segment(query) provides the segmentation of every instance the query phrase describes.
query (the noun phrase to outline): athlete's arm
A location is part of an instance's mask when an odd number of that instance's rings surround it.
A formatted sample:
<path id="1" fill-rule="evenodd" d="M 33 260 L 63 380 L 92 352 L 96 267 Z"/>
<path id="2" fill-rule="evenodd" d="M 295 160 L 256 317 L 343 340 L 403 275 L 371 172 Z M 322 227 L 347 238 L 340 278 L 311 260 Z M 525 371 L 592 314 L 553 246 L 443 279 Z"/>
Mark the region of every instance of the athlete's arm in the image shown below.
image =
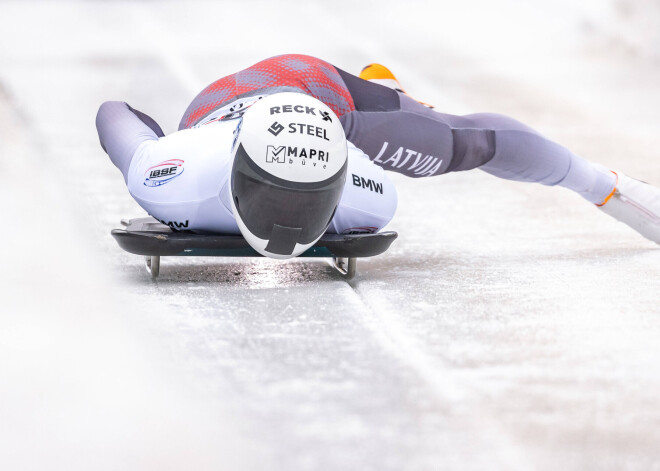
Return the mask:
<path id="1" fill-rule="evenodd" d="M 99 109 L 96 119 L 96 124 L 101 145 L 108 155 L 115 166 L 120 169 L 126 182 L 128 177 L 128 171 L 132 159 L 138 147 L 145 141 L 155 141 L 164 134 L 159 125 L 147 115 L 132 108 L 125 102 L 112 101 L 103 103 Z"/>

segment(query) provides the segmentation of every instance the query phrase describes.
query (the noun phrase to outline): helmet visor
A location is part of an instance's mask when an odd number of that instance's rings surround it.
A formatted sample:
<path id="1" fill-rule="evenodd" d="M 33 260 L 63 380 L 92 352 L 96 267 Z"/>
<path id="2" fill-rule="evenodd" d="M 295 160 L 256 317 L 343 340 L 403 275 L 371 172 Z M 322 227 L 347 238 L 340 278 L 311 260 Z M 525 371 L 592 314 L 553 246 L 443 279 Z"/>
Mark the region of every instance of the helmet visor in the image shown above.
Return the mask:
<path id="1" fill-rule="evenodd" d="M 235 207 L 242 222 L 254 236 L 269 241 L 268 251 L 284 255 L 291 254 L 296 244 L 310 244 L 320 237 L 326 230 L 333 216 L 341 197 L 344 187 L 347 166 L 346 162 L 336 174 L 325 180 L 317 182 L 295 182 L 281 179 L 265 171 L 253 162 L 240 143 L 236 152 L 232 169 L 231 186 Z"/>

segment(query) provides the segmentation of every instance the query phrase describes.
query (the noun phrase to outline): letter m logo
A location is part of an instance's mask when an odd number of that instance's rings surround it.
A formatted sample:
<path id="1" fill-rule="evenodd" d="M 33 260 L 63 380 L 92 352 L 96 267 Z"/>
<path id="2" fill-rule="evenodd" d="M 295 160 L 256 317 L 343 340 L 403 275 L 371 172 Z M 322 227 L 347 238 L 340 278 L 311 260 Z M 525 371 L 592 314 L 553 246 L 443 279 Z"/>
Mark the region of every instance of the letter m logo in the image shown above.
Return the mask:
<path id="1" fill-rule="evenodd" d="M 276 162 L 280 163 L 284 163 L 286 154 L 285 151 L 285 146 L 276 146 L 268 145 L 267 148 L 266 162 L 269 163 Z"/>

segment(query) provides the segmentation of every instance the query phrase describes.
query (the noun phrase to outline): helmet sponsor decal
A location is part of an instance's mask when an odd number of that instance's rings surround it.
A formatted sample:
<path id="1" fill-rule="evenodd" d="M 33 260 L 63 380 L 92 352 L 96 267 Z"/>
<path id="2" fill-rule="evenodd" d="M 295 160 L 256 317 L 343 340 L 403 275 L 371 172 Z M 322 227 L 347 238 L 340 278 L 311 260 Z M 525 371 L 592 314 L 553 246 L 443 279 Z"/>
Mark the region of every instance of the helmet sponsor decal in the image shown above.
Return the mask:
<path id="1" fill-rule="evenodd" d="M 314 107 L 303 105 L 292 105 L 286 104 L 281 106 L 274 106 L 270 108 L 270 115 L 278 114 L 283 113 L 302 113 L 321 117 L 323 121 L 328 121 L 332 123 L 332 121 L 329 111 L 318 110 Z M 316 115 L 315 111 L 319 111 L 319 115 Z"/>
<path id="2" fill-rule="evenodd" d="M 298 104 L 293 105 L 289 104 L 285 104 L 283 105 L 270 107 L 270 115 L 278 114 L 283 113 L 292 113 L 292 112 L 305 114 L 317 116 L 315 112 L 315 107 Z"/>
<path id="3" fill-rule="evenodd" d="M 178 159 L 170 159 L 151 167 L 146 170 L 144 176 L 145 176 L 144 185 L 148 187 L 158 187 L 168 183 L 183 173 L 184 169 L 183 165 L 185 161 Z"/>
<path id="4" fill-rule="evenodd" d="M 318 162 L 323 162 L 322 168 L 326 168 L 325 163 L 329 161 L 330 153 L 327 151 L 310 148 L 294 146 L 279 146 L 267 145 L 266 158 L 266 163 L 282 163 L 308 165 L 316 166 Z"/>
<path id="5" fill-rule="evenodd" d="M 288 123 L 288 134 L 299 134 L 316 137 L 329 142 L 328 131 L 326 128 L 304 123 Z M 276 137 L 286 128 L 283 125 L 276 121 L 270 125 L 267 131 Z"/>
<path id="6" fill-rule="evenodd" d="M 285 146 L 281 146 L 277 147 L 276 146 L 268 145 L 267 148 L 266 162 L 269 163 L 276 162 L 281 163 L 285 163 L 286 157 Z"/>
<path id="7" fill-rule="evenodd" d="M 304 93 L 284 92 L 270 95 L 252 106 L 243 117 L 243 124 L 237 144 L 241 143 L 249 159 L 262 169 L 283 180 L 302 183 L 323 181 L 340 172 L 345 165 L 347 158 L 346 140 L 343 127 L 330 108 L 320 101 Z"/>
<path id="8" fill-rule="evenodd" d="M 279 136 L 280 132 L 284 130 L 284 126 L 283 126 L 279 123 L 276 121 L 268 128 L 268 132 L 269 132 L 275 136 Z"/>

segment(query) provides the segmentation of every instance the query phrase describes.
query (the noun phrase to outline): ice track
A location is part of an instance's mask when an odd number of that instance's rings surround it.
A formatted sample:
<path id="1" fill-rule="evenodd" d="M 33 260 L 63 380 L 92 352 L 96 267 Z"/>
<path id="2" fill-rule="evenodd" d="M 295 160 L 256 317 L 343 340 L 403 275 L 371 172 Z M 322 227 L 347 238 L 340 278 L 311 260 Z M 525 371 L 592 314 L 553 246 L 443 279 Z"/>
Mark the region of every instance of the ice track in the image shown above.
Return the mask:
<path id="1" fill-rule="evenodd" d="M 190 100 L 207 83 L 270 56 L 286 52 L 311 53 L 354 73 L 375 60 L 390 66 L 411 93 L 450 113 L 490 111 L 511 115 L 591 159 L 660 186 L 660 80 L 655 33 L 660 15 L 640 2 L 469 0 L 465 2 L 323 2 L 26 2 L 0 2 L 0 192 L 3 208 L 0 332 L 0 469 L 345 470 L 660 470 L 660 249 L 562 189 L 506 182 L 476 171 L 418 181 L 395 176 L 400 205 L 391 227 L 401 235 L 387 254 L 359 263 L 357 277 L 347 284 L 324 261 L 294 261 L 162 258 L 160 279 L 152 283 L 140 257 L 121 252 L 108 233 L 124 218 L 143 215 L 98 144 L 93 122 L 99 103 L 118 98 L 153 116 L 169 134 Z"/>

